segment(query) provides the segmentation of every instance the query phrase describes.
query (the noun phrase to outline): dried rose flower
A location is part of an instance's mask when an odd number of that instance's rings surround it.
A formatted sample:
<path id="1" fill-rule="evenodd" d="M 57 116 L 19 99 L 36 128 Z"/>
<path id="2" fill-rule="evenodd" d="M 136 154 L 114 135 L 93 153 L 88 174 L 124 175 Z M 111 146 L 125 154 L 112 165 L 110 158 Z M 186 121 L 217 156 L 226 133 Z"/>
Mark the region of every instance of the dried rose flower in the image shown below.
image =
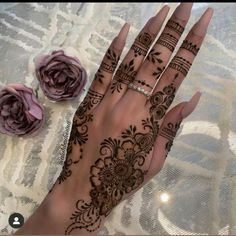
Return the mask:
<path id="1" fill-rule="evenodd" d="M 30 135 L 39 130 L 43 126 L 44 122 L 44 114 L 42 106 L 39 103 L 32 89 L 27 87 L 22 84 L 9 84 L 3 88 L 0 92 L 0 132 L 5 134 L 21 136 Z"/>
<path id="2" fill-rule="evenodd" d="M 82 66 L 78 58 L 65 55 L 63 49 L 58 51 L 54 51 L 49 55 L 43 55 L 38 58 L 35 63 L 36 67 L 36 76 L 39 82 L 41 88 L 46 96 L 50 99 L 55 101 L 59 101 L 63 100 L 72 99 L 78 96 L 86 83 L 87 79 L 87 74 L 85 70 Z"/>

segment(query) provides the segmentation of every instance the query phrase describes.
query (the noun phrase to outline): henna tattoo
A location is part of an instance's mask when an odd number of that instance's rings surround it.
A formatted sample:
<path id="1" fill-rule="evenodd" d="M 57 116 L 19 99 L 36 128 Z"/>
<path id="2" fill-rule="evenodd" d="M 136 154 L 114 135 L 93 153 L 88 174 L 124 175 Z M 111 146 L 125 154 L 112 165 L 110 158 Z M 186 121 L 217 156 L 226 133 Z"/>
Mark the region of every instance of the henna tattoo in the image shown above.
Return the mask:
<path id="1" fill-rule="evenodd" d="M 151 107 L 150 108 L 150 114 L 153 116 L 154 120 L 159 120 L 163 118 L 165 114 L 165 113 L 171 104 L 174 99 L 176 90 L 172 82 L 171 84 L 165 87 L 164 87 L 163 91 L 159 91 L 153 94 L 150 98 Z"/>
<path id="2" fill-rule="evenodd" d="M 153 49 L 151 49 L 151 50 L 147 57 L 147 60 L 153 63 L 153 64 L 157 63 L 162 64 L 163 62 L 163 60 L 157 57 L 162 53 L 156 51 Z M 155 73 L 154 71 L 152 75 L 156 77 L 156 79 L 158 79 L 162 73 L 164 71 L 165 67 L 161 68 L 159 65 L 156 69 Z"/>
<path id="3" fill-rule="evenodd" d="M 111 211 L 119 202 L 123 200 L 124 195 L 127 194 L 136 189 L 144 182 L 144 178 L 148 171 L 141 167 L 143 167 L 146 157 L 152 150 L 159 131 L 159 121 L 163 116 L 173 99 L 175 91 L 173 84 L 172 84 L 163 88 L 163 91 L 158 92 L 151 96 L 150 100 L 151 106 L 150 111 L 151 117 L 143 120 L 142 121 L 143 132 L 138 132 L 136 126 L 129 125 L 129 128 L 122 132 L 121 138 L 117 139 L 109 137 L 101 142 L 99 157 L 90 169 L 90 180 L 92 188 L 90 191 L 91 202 L 86 202 L 82 200 L 78 200 L 76 204 L 75 210 L 70 219 L 71 223 L 66 229 L 65 234 L 69 234 L 76 229 L 84 229 L 90 232 L 94 231 L 99 228 L 103 217 L 108 216 Z"/>
<path id="4" fill-rule="evenodd" d="M 73 164 L 77 164 L 79 161 L 83 156 L 83 150 L 82 145 L 86 143 L 88 139 L 88 123 L 92 121 L 93 119 L 93 115 L 88 113 L 89 114 L 86 113 L 90 110 L 102 100 L 104 95 L 90 89 L 87 94 L 85 98 L 77 110 L 74 117 L 70 136 L 68 144 L 66 158 L 61 172 L 58 178 L 58 183 L 60 184 L 66 180 L 66 179 L 72 175 L 71 167 Z M 72 149 L 73 145 L 80 145 L 80 155 L 78 159 L 76 160 L 72 160 L 70 156 L 71 152 L 72 154 Z"/>
<path id="5" fill-rule="evenodd" d="M 168 20 L 168 23 L 167 21 L 166 27 L 167 27 L 172 30 L 176 32 L 179 36 L 181 36 L 184 30 L 184 27 L 179 24 L 179 23 L 172 20 Z"/>
<path id="6" fill-rule="evenodd" d="M 136 81 L 138 84 L 142 84 L 140 85 L 145 86 L 151 89 L 153 89 L 153 87 L 151 85 L 147 84 L 145 80 L 133 80 Z"/>
<path id="7" fill-rule="evenodd" d="M 180 48 L 181 48 L 185 49 L 189 51 L 195 56 L 196 56 L 199 50 L 199 49 L 196 44 L 194 45 L 193 43 L 188 41 L 189 40 L 184 40 Z"/>
<path id="8" fill-rule="evenodd" d="M 165 68 L 166 67 L 160 68 L 162 67 L 157 67 L 155 73 L 154 71 L 152 75 L 155 76 L 155 79 L 158 80 Z"/>
<path id="9" fill-rule="evenodd" d="M 109 138 L 104 140 L 101 144 L 100 153 L 100 157 L 90 169 L 91 175 L 90 180 L 92 187 L 90 192 L 91 202 L 87 203 L 79 199 L 76 204 L 76 210 L 70 218 L 72 222 L 66 229 L 65 234 L 69 234 L 76 229 L 85 229 L 90 232 L 95 231 L 100 225 L 102 216 L 106 217 L 117 204 L 122 200 L 124 195 L 138 188 L 143 182 L 147 171 L 141 169 L 145 161 L 146 155 L 151 151 L 159 129 L 158 123 L 154 121 L 152 117 L 142 121 L 143 128 L 148 131 L 144 133 L 137 132 L 136 126 L 131 126 L 123 132 L 122 131 L 121 139 L 115 139 Z"/>
<path id="10" fill-rule="evenodd" d="M 114 78 L 112 82 L 111 88 L 111 92 L 114 93 L 114 91 L 120 92 L 122 89 L 122 83 L 127 84 L 127 85 L 134 80 L 137 73 L 134 69 L 134 59 L 132 59 L 129 63 L 125 64 L 122 63 L 119 67 L 116 73 L 115 74 Z"/>
<path id="11" fill-rule="evenodd" d="M 110 61 L 111 65 L 105 64 L 107 63 L 102 63 L 101 65 L 101 69 L 109 73 L 112 73 L 113 75 L 113 71 L 114 72 L 119 61 L 119 56 L 117 56 L 115 52 L 110 49 L 109 48 L 106 54 L 107 59 Z"/>
<path id="12" fill-rule="evenodd" d="M 182 121 L 182 120 L 176 123 L 177 124 L 170 123 L 166 124 L 168 125 L 162 129 L 161 130 L 159 135 L 167 139 L 168 141 L 165 146 L 165 148 L 167 152 L 166 156 L 166 158 L 168 154 L 171 149 L 172 145 L 173 145 L 173 141 L 176 135 Z"/>
<path id="13" fill-rule="evenodd" d="M 163 60 L 157 57 L 162 53 L 156 51 L 153 49 L 152 48 L 147 57 L 147 60 L 153 63 L 154 65 L 157 61 L 159 64 L 163 63 Z"/>
<path id="14" fill-rule="evenodd" d="M 119 56 L 117 56 L 115 52 L 110 49 L 108 49 L 108 50 L 105 57 L 106 57 L 108 63 L 107 63 L 103 61 L 102 62 L 96 74 L 94 79 L 101 83 L 103 83 L 103 80 L 104 76 L 102 72 L 103 71 L 113 74 L 119 61 Z"/>
<path id="15" fill-rule="evenodd" d="M 135 57 L 143 55 L 144 56 L 146 55 L 151 45 L 152 41 L 152 37 L 149 33 L 143 32 L 141 32 L 137 37 L 134 42 L 131 48 L 134 52 L 134 55 Z"/>
<path id="16" fill-rule="evenodd" d="M 170 64 L 169 63 L 169 67 L 176 70 L 180 72 L 185 76 L 186 76 L 192 64 L 188 61 L 182 57 L 176 56 L 172 59 L 172 60 Z"/>
<path id="17" fill-rule="evenodd" d="M 172 35 L 168 33 L 163 33 L 158 39 L 156 43 L 157 44 L 159 44 L 167 48 L 172 52 L 173 52 L 178 42 L 178 39 Z"/>
<path id="18" fill-rule="evenodd" d="M 100 68 L 99 68 L 95 75 L 94 80 L 100 82 L 102 84 L 103 84 L 103 80 L 104 76 Z"/>

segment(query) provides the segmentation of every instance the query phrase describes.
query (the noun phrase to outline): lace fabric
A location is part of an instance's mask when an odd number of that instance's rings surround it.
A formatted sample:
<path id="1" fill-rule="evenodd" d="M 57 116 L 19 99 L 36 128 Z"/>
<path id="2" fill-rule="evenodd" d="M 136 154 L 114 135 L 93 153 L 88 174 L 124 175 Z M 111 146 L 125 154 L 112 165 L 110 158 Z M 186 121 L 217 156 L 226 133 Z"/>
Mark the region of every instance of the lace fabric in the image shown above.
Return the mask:
<path id="1" fill-rule="evenodd" d="M 213 7 L 215 12 L 209 27 L 208 33 L 203 45 L 187 77 L 177 94 L 175 103 L 188 99 L 199 89 L 203 94 L 199 105 L 192 115 L 183 122 L 173 147 L 161 172 L 134 195 L 118 205 L 108 218 L 100 234 L 141 234 L 145 235 L 160 234 L 189 234 L 193 235 L 206 234 L 236 234 L 236 127 L 235 123 L 236 107 L 235 79 L 236 75 L 236 33 L 235 29 L 236 19 L 236 3 L 194 3 L 192 14 L 182 39 L 207 6 Z M 38 54 L 43 53 L 56 49 L 63 49 L 69 54 L 78 56 L 87 70 L 91 82 L 103 56 L 112 39 L 127 20 L 132 24 L 124 53 L 128 50 L 135 37 L 147 19 L 156 13 L 164 3 L 0 3 L 0 56 L 5 59 L 0 61 L 0 85 L 15 82 L 20 82 L 36 88 L 37 84 L 34 75 L 34 59 Z M 60 173 L 62 166 L 73 114 L 85 95 L 89 86 L 89 82 L 81 96 L 72 101 L 56 103 L 49 101 L 39 89 L 39 100 L 45 108 L 47 120 L 44 128 L 39 135 L 33 138 L 15 138 L 0 134 L 0 234 L 9 234 L 15 232 L 8 224 L 8 216 L 14 212 L 20 212 L 27 219 L 37 208 Z M 171 10 L 170 15 L 176 7 L 177 3 L 170 3 Z"/>

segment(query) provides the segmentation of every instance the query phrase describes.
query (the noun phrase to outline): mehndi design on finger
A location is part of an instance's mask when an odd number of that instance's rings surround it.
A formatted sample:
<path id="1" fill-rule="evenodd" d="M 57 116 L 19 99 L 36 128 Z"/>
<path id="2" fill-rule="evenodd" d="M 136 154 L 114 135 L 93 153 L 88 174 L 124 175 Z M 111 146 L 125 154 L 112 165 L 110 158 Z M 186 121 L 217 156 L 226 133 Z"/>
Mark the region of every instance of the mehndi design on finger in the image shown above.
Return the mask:
<path id="1" fill-rule="evenodd" d="M 164 65 L 161 69 L 161 67 L 157 67 L 156 70 L 157 71 L 154 71 L 152 75 L 154 76 L 157 81 L 160 77 L 162 73 L 165 69 L 165 67 Z"/>
<path id="2" fill-rule="evenodd" d="M 180 121 L 174 124 L 169 122 L 166 127 L 165 127 L 161 130 L 159 135 L 167 139 L 168 141 L 165 146 L 165 148 L 167 152 L 166 156 L 167 158 L 167 156 L 170 151 L 173 144 L 173 141 L 176 136 L 177 132 L 180 127 L 180 125 L 182 121 Z"/>
<path id="3" fill-rule="evenodd" d="M 184 27 L 179 24 L 179 23 L 172 20 L 168 20 L 167 25 L 166 23 L 166 27 L 172 30 L 178 34 L 180 36 L 181 36 L 184 30 Z"/>
<path id="4" fill-rule="evenodd" d="M 145 87 L 152 89 L 154 88 L 150 85 L 144 80 L 133 80 L 135 81 L 139 84 L 143 86 L 147 86 Z"/>
<path id="5" fill-rule="evenodd" d="M 122 83 L 127 85 L 134 80 L 137 73 L 134 68 L 134 59 L 132 59 L 129 63 L 125 64 L 122 63 L 119 67 L 115 74 L 114 78 L 112 82 L 111 88 L 111 92 L 114 93 L 115 91 L 120 92 L 122 89 Z"/>
<path id="6" fill-rule="evenodd" d="M 160 56 L 161 54 L 162 53 L 154 50 L 156 49 L 151 49 L 151 50 L 147 56 L 147 60 L 153 63 L 153 64 L 158 63 L 160 64 L 163 63 L 163 60 L 157 56 Z"/>
<path id="7" fill-rule="evenodd" d="M 186 76 L 192 64 L 187 60 L 184 58 L 179 56 L 175 56 L 172 60 L 169 65 L 169 67 L 176 70 L 180 72 L 185 76 Z"/>
<path id="8" fill-rule="evenodd" d="M 178 42 L 178 39 L 172 35 L 168 33 L 163 33 L 158 39 L 156 43 L 157 44 L 159 44 L 167 48 L 172 52 L 173 52 Z"/>
<path id="9" fill-rule="evenodd" d="M 196 44 L 194 44 L 191 42 L 187 40 L 184 40 L 180 48 L 186 49 L 187 50 L 193 54 L 195 56 L 196 56 L 199 50 L 199 49 Z"/>
<path id="10" fill-rule="evenodd" d="M 160 76 L 164 70 L 165 68 L 164 66 L 162 67 L 159 65 L 163 63 L 163 60 L 160 58 L 158 57 L 162 54 L 160 52 L 156 51 L 154 50 L 156 49 L 151 49 L 151 50 L 148 55 L 146 59 L 154 64 L 158 64 L 158 65 L 155 72 L 154 71 L 152 75 L 155 77 L 156 81 Z"/>
<path id="11" fill-rule="evenodd" d="M 119 61 L 119 57 L 114 51 L 109 48 L 105 56 L 106 58 L 106 62 L 102 61 L 102 62 L 95 76 L 94 80 L 96 80 L 101 83 L 103 83 L 103 80 L 104 76 L 102 72 L 103 71 L 113 74 Z"/>
<path id="12" fill-rule="evenodd" d="M 135 57 L 140 56 L 145 56 L 147 53 L 152 43 L 152 37 L 149 33 L 145 32 L 141 32 L 136 38 L 131 48 L 134 52 L 134 55 Z"/>
<path id="13" fill-rule="evenodd" d="M 163 118 L 167 109 L 168 109 L 174 99 L 176 89 L 173 84 L 167 85 L 169 86 L 164 87 L 163 91 L 159 91 L 153 94 L 150 98 L 151 107 L 150 108 L 150 113 L 154 120 L 159 120 Z"/>

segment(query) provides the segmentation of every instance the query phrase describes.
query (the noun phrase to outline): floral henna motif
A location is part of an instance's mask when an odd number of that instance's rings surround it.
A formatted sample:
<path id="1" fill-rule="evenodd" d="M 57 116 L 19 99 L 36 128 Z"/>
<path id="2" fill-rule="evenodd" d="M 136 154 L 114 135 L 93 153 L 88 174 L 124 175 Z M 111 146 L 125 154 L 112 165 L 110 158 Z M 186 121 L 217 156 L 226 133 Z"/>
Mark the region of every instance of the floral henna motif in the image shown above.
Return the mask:
<path id="1" fill-rule="evenodd" d="M 85 98 L 77 110 L 74 117 L 70 136 L 68 144 L 66 157 L 61 173 L 58 178 L 58 183 L 60 184 L 66 180 L 72 173 L 71 169 L 71 165 L 76 164 L 78 163 L 80 159 L 82 159 L 83 154 L 83 150 L 82 145 L 86 143 L 88 139 L 88 123 L 92 121 L 93 119 L 93 115 L 88 113 L 86 113 L 90 110 L 102 100 L 104 95 L 101 94 L 90 89 L 87 94 Z M 70 157 L 71 152 L 72 154 L 72 149 L 73 145 L 79 145 L 80 147 L 80 155 L 78 159 L 73 161 Z"/>
<path id="2" fill-rule="evenodd" d="M 167 139 L 169 141 L 166 144 L 165 148 L 167 152 L 166 156 L 166 158 L 168 154 L 171 149 L 172 145 L 173 145 L 173 141 L 176 135 L 182 121 L 180 121 L 175 124 L 171 123 L 168 123 L 166 127 L 165 127 L 161 130 L 159 135 Z"/>
<path id="3" fill-rule="evenodd" d="M 160 57 L 161 53 L 156 51 L 153 49 L 152 48 L 147 57 L 147 60 L 153 63 L 153 64 L 158 63 L 159 65 L 163 63 L 163 60 L 158 57 L 159 55 Z M 159 66 L 157 66 L 156 71 L 151 74 L 155 77 L 156 81 L 160 76 L 164 70 L 165 69 L 164 65 L 162 68 Z"/>
<path id="4" fill-rule="evenodd" d="M 174 99 L 176 90 L 173 84 L 173 83 L 164 88 L 163 91 L 161 91 L 157 92 L 150 97 L 150 101 L 151 105 L 150 110 L 151 115 L 154 119 L 155 120 L 159 120 L 163 118 L 167 109 L 168 109 Z"/>
<path id="5" fill-rule="evenodd" d="M 127 84 L 127 85 L 134 80 L 137 73 L 134 68 L 134 60 L 132 59 L 129 63 L 125 64 L 121 64 L 118 69 L 116 73 L 115 74 L 111 87 L 111 92 L 114 93 L 115 91 L 120 92 L 122 89 L 122 83 Z"/>
<path id="6" fill-rule="evenodd" d="M 143 167 L 146 157 L 151 151 L 159 131 L 159 121 L 164 115 L 174 98 L 175 89 L 172 83 L 171 85 L 167 86 L 161 91 L 156 93 L 150 97 L 151 106 L 150 111 L 151 117 L 143 120 L 142 121 L 143 132 L 138 132 L 136 126 L 131 126 L 122 133 L 120 139 L 106 138 L 101 144 L 99 157 L 90 169 L 90 180 L 92 188 L 90 192 L 91 202 L 85 202 L 82 200 L 78 200 L 76 204 L 76 209 L 70 218 L 71 223 L 66 229 L 65 234 L 69 234 L 76 229 L 84 229 L 90 232 L 94 231 L 99 228 L 102 218 L 107 216 L 118 203 L 123 200 L 125 194 L 127 194 L 136 189 L 144 182 L 144 178 L 147 172 Z"/>
<path id="7" fill-rule="evenodd" d="M 158 123 L 154 121 L 152 117 L 150 119 L 144 120 L 142 122 L 144 130 L 149 131 L 145 134 L 137 132 L 136 126 L 131 126 L 123 132 L 120 139 L 115 139 L 109 138 L 104 140 L 101 144 L 100 153 L 100 157 L 91 168 L 91 175 L 90 180 L 92 188 L 90 192 L 91 202 L 86 204 L 84 201 L 82 206 L 78 207 L 82 200 L 77 201 L 76 210 L 71 218 L 72 223 L 67 228 L 65 233 L 69 234 L 76 229 L 85 229 L 90 232 L 96 230 L 101 221 L 101 216 L 106 217 L 117 204 L 122 200 L 124 195 L 138 188 L 143 183 L 145 174 L 148 172 L 141 169 L 145 161 L 147 154 L 151 151 L 159 129 Z"/>
<path id="8" fill-rule="evenodd" d="M 158 67 L 157 66 L 156 71 L 154 71 L 152 75 L 154 76 L 156 80 L 158 80 L 165 68 L 165 67 L 160 68 L 162 67 Z"/>
<path id="9" fill-rule="evenodd" d="M 161 53 L 156 51 L 153 49 L 152 48 L 150 52 L 147 56 L 147 60 L 153 63 L 153 64 L 158 63 L 160 64 L 163 63 L 163 60 L 157 57 L 161 55 Z"/>

